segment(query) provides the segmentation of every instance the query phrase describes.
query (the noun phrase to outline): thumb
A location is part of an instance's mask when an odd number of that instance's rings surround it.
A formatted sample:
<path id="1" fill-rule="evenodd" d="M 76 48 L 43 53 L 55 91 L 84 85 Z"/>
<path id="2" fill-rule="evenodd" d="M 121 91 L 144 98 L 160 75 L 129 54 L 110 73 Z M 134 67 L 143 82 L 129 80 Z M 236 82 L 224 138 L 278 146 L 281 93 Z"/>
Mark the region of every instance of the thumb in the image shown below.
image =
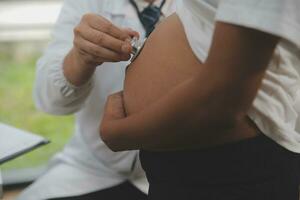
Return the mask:
<path id="1" fill-rule="evenodd" d="M 123 91 L 116 93 L 109 96 L 107 100 L 106 108 L 106 112 L 107 116 L 108 117 L 116 119 L 123 118 L 126 116 L 123 101 Z"/>

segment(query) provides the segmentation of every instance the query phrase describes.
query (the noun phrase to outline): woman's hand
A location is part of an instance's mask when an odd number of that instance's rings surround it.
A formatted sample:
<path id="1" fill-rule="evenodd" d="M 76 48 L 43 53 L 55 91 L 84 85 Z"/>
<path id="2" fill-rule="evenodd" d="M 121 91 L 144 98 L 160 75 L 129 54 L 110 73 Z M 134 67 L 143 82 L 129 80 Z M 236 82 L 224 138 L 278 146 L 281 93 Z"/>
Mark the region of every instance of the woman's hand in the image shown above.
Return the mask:
<path id="1" fill-rule="evenodd" d="M 85 14 L 82 18 L 79 24 L 74 29 L 74 38 L 73 47 L 64 60 L 64 73 L 67 79 L 74 85 L 79 86 L 83 84 L 91 77 L 94 72 L 95 68 L 105 62 L 114 62 L 125 61 L 129 59 L 132 48 L 130 43 L 131 37 L 139 37 L 138 33 L 128 28 L 126 29 L 119 28 L 103 17 L 95 14 Z"/>
<path id="2" fill-rule="evenodd" d="M 100 127 L 100 135 L 103 141 L 110 147 L 109 142 L 113 140 L 111 139 L 114 138 L 119 141 L 121 142 L 119 146 L 122 146 L 122 136 L 114 134 L 117 132 L 114 129 L 114 124 L 118 122 L 118 120 L 124 119 L 126 116 L 126 114 L 123 101 L 123 93 L 122 91 L 111 95 L 107 98 L 107 101 L 105 106 L 104 113 Z M 106 138 L 110 138 L 109 140 Z"/>
<path id="3" fill-rule="evenodd" d="M 123 91 L 120 91 L 120 92 L 112 94 L 113 95 L 108 96 L 107 101 L 105 107 L 102 124 L 105 125 L 106 122 L 108 122 L 120 119 L 127 117 L 126 116 L 125 110 L 123 102 Z"/>

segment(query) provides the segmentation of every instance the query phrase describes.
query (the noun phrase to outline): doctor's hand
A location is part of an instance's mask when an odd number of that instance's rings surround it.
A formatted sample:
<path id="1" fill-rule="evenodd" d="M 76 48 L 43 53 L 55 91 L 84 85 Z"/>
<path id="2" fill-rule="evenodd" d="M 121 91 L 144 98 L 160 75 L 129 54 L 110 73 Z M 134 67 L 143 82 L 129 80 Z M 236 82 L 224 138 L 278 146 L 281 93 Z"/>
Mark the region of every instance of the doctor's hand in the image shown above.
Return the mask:
<path id="1" fill-rule="evenodd" d="M 119 28 L 108 20 L 103 17 L 96 14 L 85 14 L 78 25 L 74 29 L 74 36 L 73 47 L 64 60 L 64 73 L 67 79 L 74 85 L 79 86 L 87 82 L 92 75 L 96 67 L 105 62 L 115 62 L 130 60 L 130 53 L 132 49 L 130 41 L 133 36 L 139 37 L 138 33 L 128 28 L 128 29 Z"/>
<path id="2" fill-rule="evenodd" d="M 124 61 L 129 59 L 131 50 L 130 39 L 134 36 L 138 36 L 138 33 L 132 30 L 128 29 L 122 29 L 116 26 L 106 19 L 105 18 L 95 14 L 87 14 L 82 17 L 81 21 L 78 26 L 74 30 L 74 50 L 85 65 L 92 66 L 96 66 L 104 62 L 113 62 Z"/>

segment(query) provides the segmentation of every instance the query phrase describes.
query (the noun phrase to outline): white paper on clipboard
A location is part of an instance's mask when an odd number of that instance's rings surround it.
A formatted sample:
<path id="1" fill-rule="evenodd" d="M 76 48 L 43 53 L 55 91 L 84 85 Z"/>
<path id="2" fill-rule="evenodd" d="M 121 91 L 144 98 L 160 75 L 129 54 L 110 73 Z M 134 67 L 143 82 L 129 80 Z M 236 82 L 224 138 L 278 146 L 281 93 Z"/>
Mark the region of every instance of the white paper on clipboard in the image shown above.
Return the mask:
<path id="1" fill-rule="evenodd" d="M 0 164 L 1 164 L 17 157 L 21 155 L 38 147 L 46 144 L 50 142 L 46 139 L 38 135 L 33 134 L 13 127 L 2 123 L 0 123 Z"/>

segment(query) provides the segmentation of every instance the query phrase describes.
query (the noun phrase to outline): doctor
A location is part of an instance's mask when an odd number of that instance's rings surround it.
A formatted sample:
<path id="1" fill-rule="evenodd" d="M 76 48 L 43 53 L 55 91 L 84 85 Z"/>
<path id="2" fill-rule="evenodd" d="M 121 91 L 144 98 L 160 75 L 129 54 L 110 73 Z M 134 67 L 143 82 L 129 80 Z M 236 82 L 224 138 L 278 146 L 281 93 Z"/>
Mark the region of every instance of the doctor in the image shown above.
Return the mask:
<path id="1" fill-rule="evenodd" d="M 102 117 L 105 102 L 108 95 L 122 89 L 125 69 L 129 59 L 131 50 L 130 39 L 134 36 L 144 37 L 152 31 L 155 23 L 175 10 L 175 3 L 170 0 L 165 1 L 155 0 L 65 0 L 62 10 L 53 33 L 53 40 L 37 64 L 36 78 L 34 96 L 37 107 L 43 111 L 55 115 L 76 115 L 75 133 L 62 152 L 58 153 L 50 162 L 47 172 L 21 194 L 18 199 L 23 200 L 65 199 L 72 200 L 78 199 L 133 200 L 146 199 L 148 185 L 138 159 L 138 152 L 134 151 L 115 153 L 108 149 L 100 138 L 98 133 L 99 123 Z"/>

